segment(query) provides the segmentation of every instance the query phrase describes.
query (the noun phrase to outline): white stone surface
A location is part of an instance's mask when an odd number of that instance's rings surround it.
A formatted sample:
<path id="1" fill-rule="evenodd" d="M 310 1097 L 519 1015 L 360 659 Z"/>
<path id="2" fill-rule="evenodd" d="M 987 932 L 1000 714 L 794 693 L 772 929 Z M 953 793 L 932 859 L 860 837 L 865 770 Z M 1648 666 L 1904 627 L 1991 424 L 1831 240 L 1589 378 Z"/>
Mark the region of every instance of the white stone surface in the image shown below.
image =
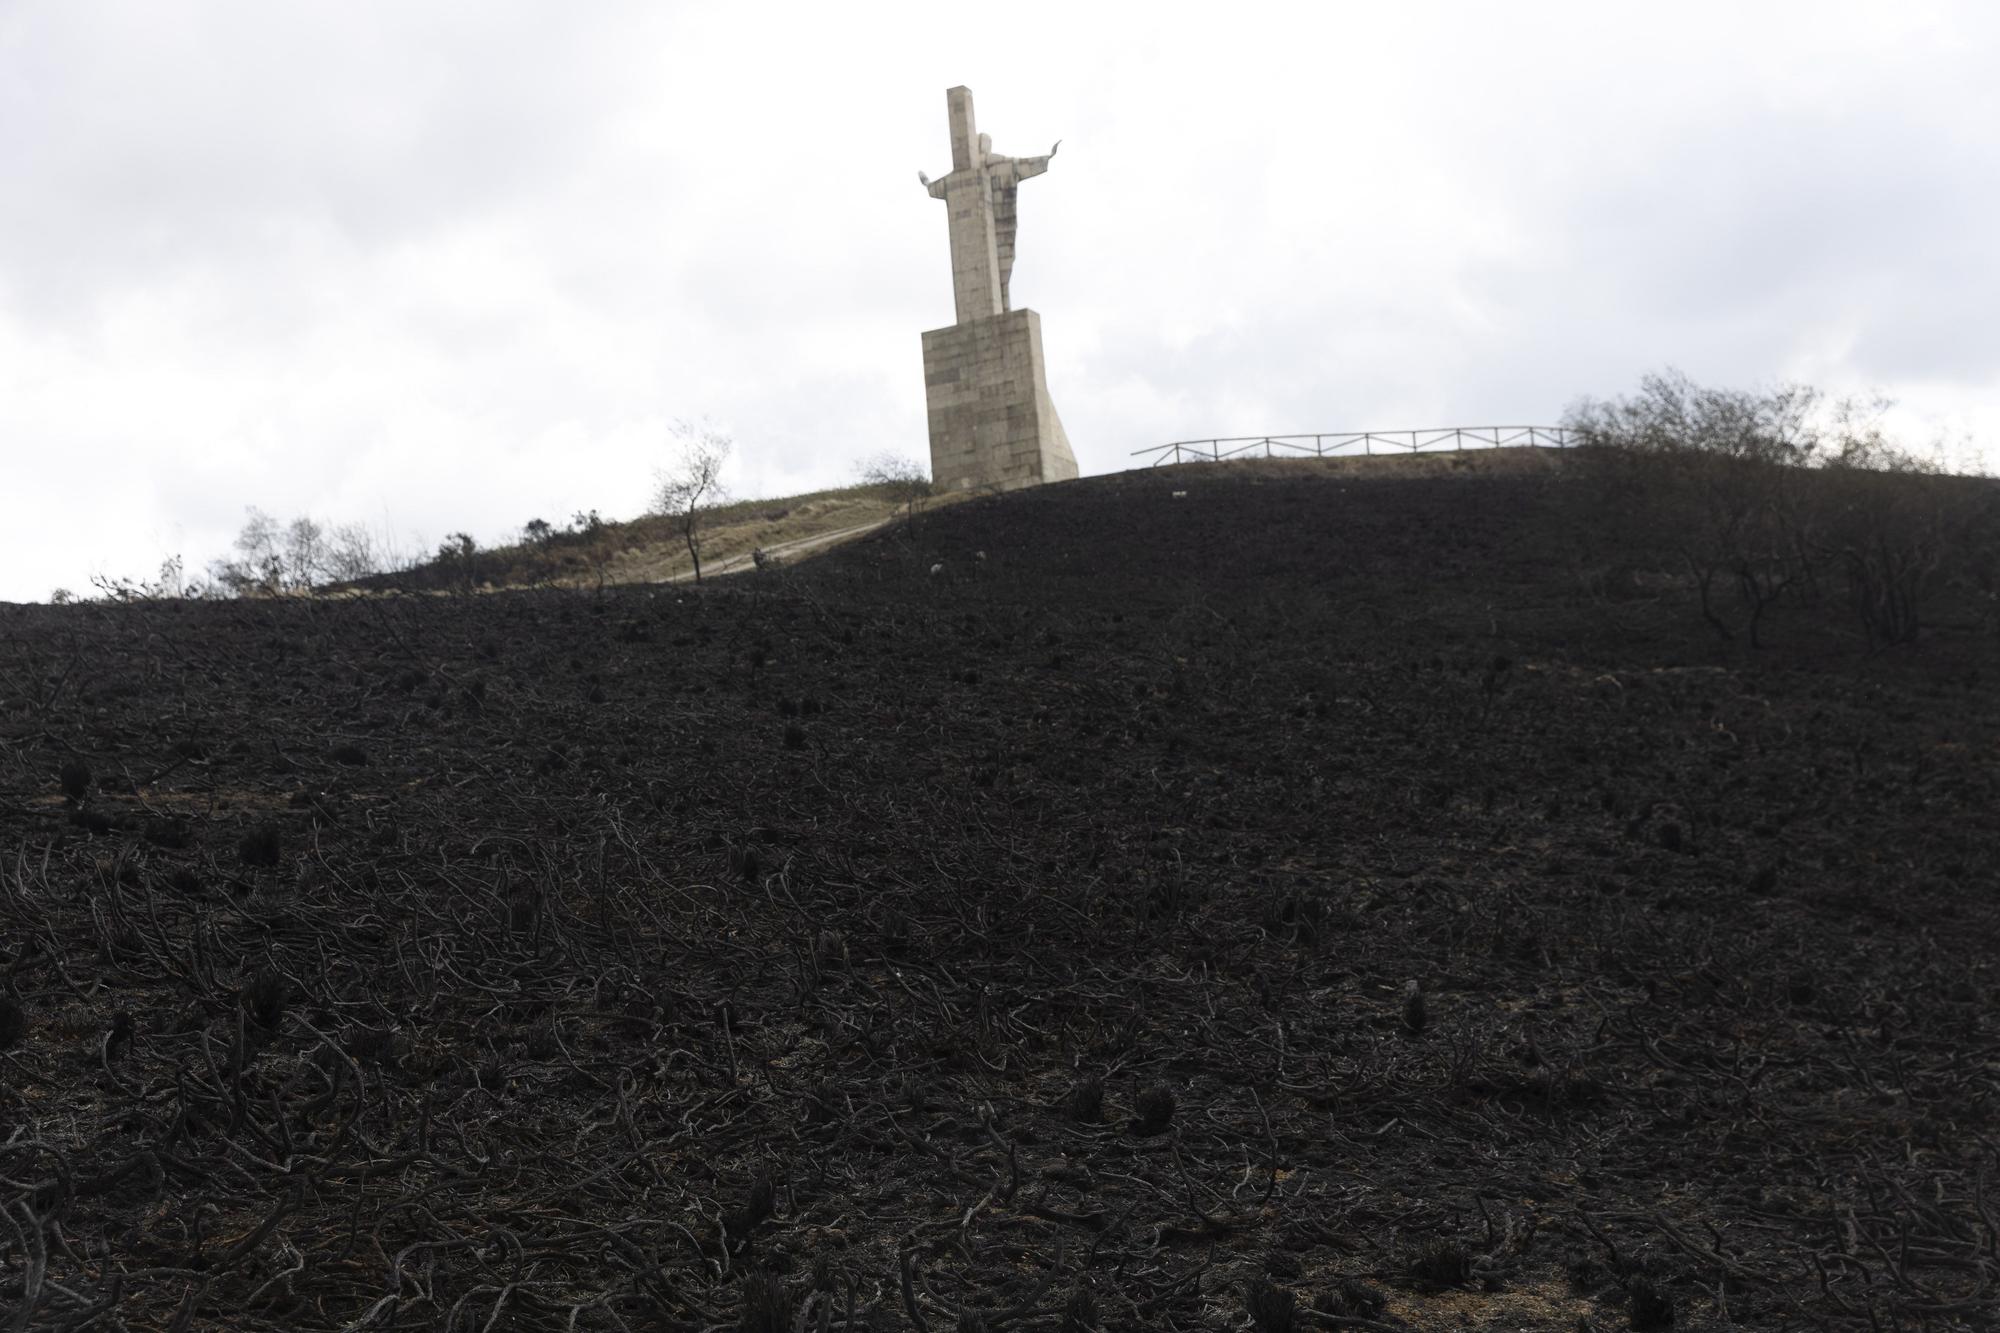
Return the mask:
<path id="1" fill-rule="evenodd" d="M 1046 385 L 1039 315 L 1031 310 L 1021 310 L 923 333 L 923 341 L 933 481 L 941 489 L 1014 488 L 1077 477 L 1078 467 Z"/>

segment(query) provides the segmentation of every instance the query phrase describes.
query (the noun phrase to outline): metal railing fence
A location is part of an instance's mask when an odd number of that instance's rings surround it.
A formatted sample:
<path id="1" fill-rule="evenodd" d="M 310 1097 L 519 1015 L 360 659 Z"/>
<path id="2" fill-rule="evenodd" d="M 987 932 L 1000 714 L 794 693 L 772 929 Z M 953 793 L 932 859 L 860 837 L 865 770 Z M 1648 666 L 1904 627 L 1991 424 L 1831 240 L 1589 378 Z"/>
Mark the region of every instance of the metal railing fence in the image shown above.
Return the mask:
<path id="1" fill-rule="evenodd" d="M 1269 435 L 1181 441 L 1134 451 L 1132 457 L 1152 456 L 1151 465 L 1197 461 L 1214 462 L 1250 456 L 1277 457 L 1338 457 L 1437 452 L 1516 447 L 1570 448 L 1571 431 L 1563 427 L 1531 426 L 1490 426 L 1388 431 Z"/>

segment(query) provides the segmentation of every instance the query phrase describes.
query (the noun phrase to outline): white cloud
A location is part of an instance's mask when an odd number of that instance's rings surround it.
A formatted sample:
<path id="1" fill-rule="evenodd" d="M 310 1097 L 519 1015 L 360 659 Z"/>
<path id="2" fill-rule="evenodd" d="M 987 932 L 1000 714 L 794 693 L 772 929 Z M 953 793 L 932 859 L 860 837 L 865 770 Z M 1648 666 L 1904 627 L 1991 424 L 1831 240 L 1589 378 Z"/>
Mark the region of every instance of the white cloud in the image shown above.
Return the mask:
<path id="1" fill-rule="evenodd" d="M 1667 363 L 1714 382 L 1753 384 L 1794 376 L 1897 396 L 1908 429 L 2000 439 L 2000 268 L 1985 234 L 2000 198 L 1996 20 L 1975 4 L 1208 6 L 817 6 L 300 3 L 17 0 L 0 11 L 0 483 L 12 504 L 0 542 L 0 597 L 38 597 L 101 572 L 139 574 L 176 549 L 196 563 L 225 549 L 245 506 L 497 539 L 529 517 L 638 510 L 675 417 L 709 415 L 735 433 L 734 488 L 762 494 L 834 483 L 882 448 L 924 454 L 919 332 L 950 318 L 943 216 L 914 178 L 946 165 L 943 88 L 968 83 L 1000 151 L 1032 154 L 1065 140 L 1052 172 L 1024 188 L 1016 300 L 1042 311 L 1054 393 L 1086 472 L 1124 467 L 1131 449 L 1202 434 L 1547 420 L 1579 393 L 1618 393 Z"/>

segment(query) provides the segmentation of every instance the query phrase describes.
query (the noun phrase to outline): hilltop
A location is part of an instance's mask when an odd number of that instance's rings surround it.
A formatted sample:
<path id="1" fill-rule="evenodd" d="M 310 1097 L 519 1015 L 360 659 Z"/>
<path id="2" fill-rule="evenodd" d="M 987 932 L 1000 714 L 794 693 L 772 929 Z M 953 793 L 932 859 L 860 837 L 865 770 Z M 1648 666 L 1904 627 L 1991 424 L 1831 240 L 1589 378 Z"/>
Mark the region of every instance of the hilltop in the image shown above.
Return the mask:
<path id="1" fill-rule="evenodd" d="M 603 520 L 593 513 L 542 536 L 477 550 L 470 559 L 441 556 L 401 570 L 369 576 L 337 589 L 365 591 L 585 587 L 684 581 L 693 577 L 693 563 L 681 533 L 669 517 L 651 513 L 631 520 Z M 733 501 L 704 511 L 699 529 L 704 575 L 722 575 L 754 568 L 753 553 L 760 550 L 781 562 L 803 558 L 910 516 L 904 503 L 881 485 L 861 485 L 782 497 Z M 921 512 L 946 507 L 959 497 L 937 496 L 922 500 Z"/>
<path id="2" fill-rule="evenodd" d="M 1590 518 L 1583 459 L 1518 457 L 1172 467 L 967 500 L 788 567 L 686 584 L 443 596 L 0 608 L 9 673 L 0 690 L 0 930 L 11 1011 L 0 1012 L 0 1209 L 63 1236 L 25 1277 L 18 1244 L 1 1261 L 34 1326 L 104 1307 L 130 1324 L 287 1328 L 822 1328 L 1752 1328 L 1989 1327 L 1996 1315 L 1993 1109 L 2000 1038 L 2000 681 L 1990 607 L 1976 583 L 1941 587 L 1914 643 L 1871 642 L 1840 595 L 1775 606 L 1757 647 L 1717 633 L 1625 510 Z"/>
<path id="3" fill-rule="evenodd" d="M 684 581 L 693 575 L 692 561 L 673 519 L 655 513 L 628 520 L 602 520 L 592 513 L 546 535 L 479 549 L 469 566 L 461 559 L 436 558 L 341 586 L 365 591 L 438 590 L 468 586 L 488 590 L 550 586 L 575 588 Z M 792 563 L 895 523 L 929 514 L 974 497 L 972 493 L 940 493 L 923 498 L 911 509 L 882 485 L 858 485 L 790 496 L 732 501 L 705 511 L 700 527 L 705 575 L 725 575 L 753 570 L 752 552 L 762 550 L 781 563 Z M 1543 449 L 1512 449 L 1477 452 L 1313 459 L 1243 460 L 1223 465 L 1230 476 L 1271 475 L 1285 476 L 1336 475 L 1362 480 L 1545 472 L 1555 465 Z M 1192 465 L 1168 472 L 1200 472 L 1204 468 Z"/>

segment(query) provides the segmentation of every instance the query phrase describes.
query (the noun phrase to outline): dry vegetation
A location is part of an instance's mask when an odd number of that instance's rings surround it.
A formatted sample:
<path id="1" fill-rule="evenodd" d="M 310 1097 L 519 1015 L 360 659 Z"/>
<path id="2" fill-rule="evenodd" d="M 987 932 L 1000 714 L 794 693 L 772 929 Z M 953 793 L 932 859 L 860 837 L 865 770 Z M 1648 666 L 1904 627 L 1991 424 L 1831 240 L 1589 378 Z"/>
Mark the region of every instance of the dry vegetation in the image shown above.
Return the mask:
<path id="1" fill-rule="evenodd" d="M 560 529 L 543 523 L 541 537 L 475 551 L 469 564 L 440 561 L 359 581 L 354 586 L 369 590 L 434 590 L 547 586 L 580 588 L 677 581 L 693 577 L 693 564 L 679 520 L 661 513 L 626 521 L 610 521 L 582 514 Z M 735 572 L 750 566 L 753 552 L 850 538 L 887 524 L 911 521 L 911 506 L 900 490 L 884 485 L 860 485 L 773 499 L 731 501 L 705 510 L 700 536 L 703 565 L 711 572 Z M 954 503 L 954 496 L 928 499 L 913 514 L 918 524 L 929 511 Z"/>

